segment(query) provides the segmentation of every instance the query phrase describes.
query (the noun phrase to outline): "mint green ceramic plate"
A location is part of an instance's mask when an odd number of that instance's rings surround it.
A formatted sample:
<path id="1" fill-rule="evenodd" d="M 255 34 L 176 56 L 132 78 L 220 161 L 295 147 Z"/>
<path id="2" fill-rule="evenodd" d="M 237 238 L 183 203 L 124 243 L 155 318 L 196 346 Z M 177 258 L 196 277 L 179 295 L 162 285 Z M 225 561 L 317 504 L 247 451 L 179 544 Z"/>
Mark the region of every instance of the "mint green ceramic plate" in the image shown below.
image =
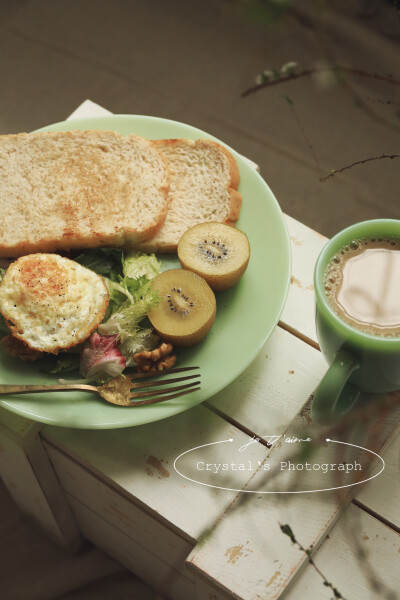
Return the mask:
<path id="1" fill-rule="evenodd" d="M 178 354 L 179 366 L 200 366 L 202 383 L 200 391 L 162 404 L 140 408 L 124 408 L 106 404 L 94 394 L 80 392 L 11 396 L 0 401 L 1 406 L 25 417 L 52 425 L 89 429 L 119 428 L 143 424 L 163 419 L 184 411 L 208 399 L 230 383 L 249 365 L 273 331 L 282 312 L 290 283 L 291 263 L 289 239 L 281 209 L 265 181 L 232 149 L 239 166 L 241 178 L 239 190 L 243 197 L 242 211 L 237 225 L 249 236 L 251 255 L 249 265 L 241 281 L 233 289 L 217 294 L 217 316 L 211 332 L 203 342 Z M 77 120 L 46 126 L 45 131 L 59 131 L 93 129 L 113 130 L 124 134 L 135 133 L 148 138 L 212 138 L 209 134 L 188 125 L 164 119 L 144 116 L 116 115 L 117 116 Z M 40 371 L 39 363 L 28 364 L 1 354 L 0 359 L 0 382 L 5 383 L 56 383 L 56 377 L 44 376 Z M 165 268 L 180 266 L 174 256 L 164 260 L 161 256 Z"/>

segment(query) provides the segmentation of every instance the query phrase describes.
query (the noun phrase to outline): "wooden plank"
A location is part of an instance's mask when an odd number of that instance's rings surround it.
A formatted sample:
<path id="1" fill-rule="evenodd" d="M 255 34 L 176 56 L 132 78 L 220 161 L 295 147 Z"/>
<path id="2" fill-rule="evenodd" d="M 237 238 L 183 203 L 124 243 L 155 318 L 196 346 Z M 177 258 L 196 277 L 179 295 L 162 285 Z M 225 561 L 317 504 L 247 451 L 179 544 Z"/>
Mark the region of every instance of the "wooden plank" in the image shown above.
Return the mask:
<path id="1" fill-rule="evenodd" d="M 332 530 L 321 546 L 314 558 L 317 565 L 325 575 L 328 581 L 333 583 L 345 598 L 369 600 L 386 597 L 371 588 L 366 575 L 372 568 L 378 581 L 397 593 L 400 588 L 400 572 L 398 568 L 400 549 L 400 534 L 394 531 L 355 506 L 350 506 L 344 516 Z M 312 566 L 307 564 L 303 572 L 295 579 L 285 595 L 285 600 L 297 600 L 302 597 L 311 600 L 331 600 L 332 592 L 328 587 L 324 586 L 320 577 Z M 357 541 L 367 556 L 367 565 L 365 570 L 362 565 L 352 536 L 357 536 Z M 350 522 L 356 529 L 355 533 L 349 526 Z M 276 573 L 280 572 L 278 564 Z"/>
<path id="2" fill-rule="evenodd" d="M 317 347 L 318 343 L 315 326 L 315 309 L 313 275 L 315 263 L 320 252 L 327 242 L 327 238 L 318 233 L 289 216 L 284 215 L 290 236 L 292 252 L 292 279 L 288 298 L 281 319 L 282 326 L 288 329 L 305 341 Z"/>
<path id="3" fill-rule="evenodd" d="M 73 430 L 46 426 L 41 433 L 44 438 L 120 493 L 193 544 L 202 531 L 210 526 L 234 497 L 234 492 L 218 490 L 204 486 L 193 485 L 176 472 L 173 467 L 174 460 L 183 452 L 200 445 L 231 438 L 242 444 L 250 440 L 248 436 L 203 406 L 198 406 L 173 418 L 134 428 L 96 431 Z M 224 462 L 226 455 L 223 446 L 218 444 L 204 448 L 201 459 L 210 462 Z M 260 444 L 252 444 L 250 457 L 255 461 L 264 459 L 267 449 Z M 249 473 L 237 472 L 234 487 L 242 487 L 248 479 Z"/>
<path id="4" fill-rule="evenodd" d="M 130 499 L 123 496 L 114 489 L 90 473 L 68 456 L 50 444 L 45 442 L 45 446 L 63 489 L 69 499 L 73 498 L 88 508 L 111 525 L 133 539 L 137 543 L 159 558 L 166 564 L 174 568 L 181 567 L 193 547 L 192 543 L 167 527 Z"/>
<path id="5" fill-rule="evenodd" d="M 399 474 L 400 470 L 400 434 L 399 432 L 393 441 L 382 455 L 385 461 L 386 465 L 384 472 L 378 478 L 367 483 L 356 497 L 357 501 L 368 511 L 377 515 L 384 519 L 395 527 L 400 531 L 400 478 Z"/>
<path id="6" fill-rule="evenodd" d="M 278 327 L 264 350 L 246 371 L 231 385 L 212 399 L 210 405 L 222 415 L 253 435 L 281 434 L 287 425 L 316 386 L 326 367 L 320 353 L 297 338 Z M 69 432 L 68 439 L 75 439 L 92 436 L 101 447 L 100 439 L 102 435 L 111 440 L 110 445 L 122 447 L 125 439 L 131 439 L 131 430 L 127 430 L 120 434 L 115 431 L 103 432 Z M 149 425 L 141 439 L 136 436 L 140 429 L 135 428 L 134 437 L 136 444 L 135 451 L 142 455 L 148 451 L 149 441 L 157 431 L 157 425 Z M 61 429 L 47 427 L 47 431 L 53 430 L 54 439 L 61 434 Z M 131 451 L 128 446 L 124 452 L 129 455 Z M 95 454 L 101 455 L 101 450 L 96 450 Z M 162 430 L 169 425 L 160 425 Z M 62 443 L 68 444 L 66 437 Z M 81 451 L 72 449 L 73 453 Z M 143 440 L 141 447 L 139 439 Z M 181 435 L 182 442 L 185 435 Z M 162 460 L 166 456 L 161 454 Z"/>
<path id="7" fill-rule="evenodd" d="M 7 430 L 9 436 L 13 438 L 17 443 L 17 441 L 23 446 L 28 446 L 30 442 L 40 430 L 43 424 L 22 417 L 11 412 L 0 406 L 0 423 L 3 428 Z"/>
<path id="8" fill-rule="evenodd" d="M 22 511 L 50 538 L 56 543 L 73 551 L 77 550 L 81 544 L 82 540 L 68 505 L 64 497 L 47 455 L 38 436 L 41 425 L 37 423 L 20 418 L 0 408 L 0 475 L 11 496 Z"/>
<path id="9" fill-rule="evenodd" d="M 328 581 L 332 583 L 346 599 L 377 600 L 377 591 L 372 590 L 367 575 L 373 569 L 378 582 L 397 592 L 400 587 L 400 574 L 397 568 L 400 550 L 400 535 L 354 505 L 350 505 L 343 516 L 327 536 L 313 558 L 316 564 Z M 282 597 L 286 600 L 332 600 L 333 594 L 332 590 L 323 584 L 323 580 L 313 567 L 307 563 L 304 568 L 293 580 Z M 197 600 L 226 600 L 233 597 L 216 588 L 210 580 L 196 578 Z M 367 565 L 360 561 L 358 546 L 367 554 Z M 281 577 L 281 565 L 278 561 L 275 565 L 275 581 Z M 357 536 L 357 545 L 355 545 L 353 536 Z M 266 590 L 271 584 L 271 579 L 266 585 Z"/>
<path id="10" fill-rule="evenodd" d="M 280 530 L 280 524 L 289 524 L 305 547 L 317 548 L 340 515 L 343 508 L 356 490 L 350 487 L 335 493 L 303 493 L 287 496 L 270 492 L 290 490 L 319 490 L 346 484 L 352 481 L 344 476 L 338 482 L 336 476 L 324 478 L 321 470 L 304 471 L 295 488 L 296 473 L 278 469 L 278 475 L 270 481 L 268 474 L 259 469 L 246 485 L 244 490 L 257 490 L 256 494 L 249 494 L 245 497 L 242 491 L 218 522 L 213 532 L 193 550 L 187 561 L 197 575 L 209 581 L 213 580 L 217 589 L 243 600 L 255 600 L 261 597 L 265 600 L 275 600 L 285 590 L 292 578 L 304 566 L 305 558 Z M 341 455 L 337 456 L 338 445 L 323 443 L 314 453 L 310 462 L 317 465 L 326 464 L 351 463 L 358 455 L 359 451 L 350 446 Z M 383 419 L 375 445 L 377 453 L 398 425 L 399 412 Z M 315 434 L 309 426 L 309 416 L 304 408 L 285 433 L 285 437 L 297 436 L 304 429 L 311 438 Z M 271 450 L 267 459 L 273 470 L 288 460 L 289 449 L 281 439 Z M 366 432 L 362 429 L 353 433 L 350 443 L 362 445 Z"/>
<path id="11" fill-rule="evenodd" d="M 320 352 L 293 335 L 278 327 L 257 357 L 251 364 L 235 381 L 205 403 L 239 427 L 258 436 L 270 434 L 282 434 L 317 386 L 328 367 Z"/>
<path id="12" fill-rule="evenodd" d="M 71 506 L 81 530 L 85 537 L 95 545 L 114 558 L 129 570 L 135 574 L 157 591 L 161 596 L 177 600 L 187 600 L 195 597 L 194 582 L 187 576 L 184 562 L 178 569 L 173 569 L 127 535 L 104 520 L 74 498 L 70 498 Z"/>

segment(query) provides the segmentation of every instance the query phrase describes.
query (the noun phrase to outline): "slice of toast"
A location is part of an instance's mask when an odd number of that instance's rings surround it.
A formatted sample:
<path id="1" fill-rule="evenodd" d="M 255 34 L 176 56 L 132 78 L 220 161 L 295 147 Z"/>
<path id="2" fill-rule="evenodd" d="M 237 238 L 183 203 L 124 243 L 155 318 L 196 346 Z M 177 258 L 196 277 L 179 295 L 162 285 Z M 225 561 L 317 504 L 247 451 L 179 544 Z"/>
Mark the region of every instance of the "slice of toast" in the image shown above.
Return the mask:
<path id="1" fill-rule="evenodd" d="M 167 161 L 170 173 L 169 207 L 165 221 L 157 233 L 152 237 L 136 246 L 143 251 L 164 253 L 175 252 L 180 238 L 185 231 L 196 224 L 209 221 L 219 222 L 234 225 L 239 216 L 242 198 L 237 190 L 240 178 L 239 172 L 235 159 L 225 147 L 211 140 L 200 140 L 177 139 L 173 140 L 157 140 L 152 143 L 160 150 Z"/>
<path id="2" fill-rule="evenodd" d="M 74 131 L 70 132 L 51 132 L 0 136 L 0 256 L 14 257 L 30 253 L 103 246 L 132 246 L 154 235 L 163 223 L 168 207 L 169 172 L 164 159 L 152 143 L 135 135 L 124 136 L 111 131 Z"/>

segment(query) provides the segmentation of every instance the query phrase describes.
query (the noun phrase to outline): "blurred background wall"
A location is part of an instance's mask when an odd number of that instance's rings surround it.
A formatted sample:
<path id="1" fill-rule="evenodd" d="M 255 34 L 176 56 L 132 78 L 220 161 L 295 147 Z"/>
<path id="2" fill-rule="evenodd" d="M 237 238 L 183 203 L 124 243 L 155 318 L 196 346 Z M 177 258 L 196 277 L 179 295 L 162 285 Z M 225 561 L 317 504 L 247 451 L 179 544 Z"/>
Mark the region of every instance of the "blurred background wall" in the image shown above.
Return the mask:
<path id="1" fill-rule="evenodd" d="M 334 169 L 365 158 L 399 152 L 400 118 L 400 85 L 346 72 L 341 83 L 328 73 L 309 76 L 265 88 L 244 98 L 242 94 L 262 71 L 277 69 L 289 61 L 296 61 L 302 69 L 313 69 L 336 63 L 374 74 L 400 79 L 399 44 L 400 20 L 397 2 L 381 0 L 304 1 L 288 0 L 145 0 L 0 0 L 0 134 L 27 131 L 62 120 L 88 97 L 116 113 L 149 114 L 185 122 L 211 133 L 259 164 L 262 172 L 285 212 L 329 236 L 342 227 L 359 220 L 381 217 L 400 218 L 400 203 L 398 195 L 400 160 L 383 159 L 357 166 L 322 183 L 319 179 Z"/>

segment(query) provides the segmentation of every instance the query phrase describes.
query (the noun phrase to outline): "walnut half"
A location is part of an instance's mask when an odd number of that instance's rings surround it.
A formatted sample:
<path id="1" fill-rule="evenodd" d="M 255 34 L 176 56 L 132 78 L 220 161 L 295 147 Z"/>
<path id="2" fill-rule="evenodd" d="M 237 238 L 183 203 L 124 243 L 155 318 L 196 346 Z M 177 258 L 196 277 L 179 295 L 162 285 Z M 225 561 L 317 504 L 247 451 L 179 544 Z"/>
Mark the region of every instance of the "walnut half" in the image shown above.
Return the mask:
<path id="1" fill-rule="evenodd" d="M 163 342 L 159 347 L 151 351 L 144 351 L 133 355 L 133 360 L 136 364 L 138 372 L 150 374 L 169 370 L 176 363 L 176 355 L 171 354 L 173 347 L 171 344 Z"/>

